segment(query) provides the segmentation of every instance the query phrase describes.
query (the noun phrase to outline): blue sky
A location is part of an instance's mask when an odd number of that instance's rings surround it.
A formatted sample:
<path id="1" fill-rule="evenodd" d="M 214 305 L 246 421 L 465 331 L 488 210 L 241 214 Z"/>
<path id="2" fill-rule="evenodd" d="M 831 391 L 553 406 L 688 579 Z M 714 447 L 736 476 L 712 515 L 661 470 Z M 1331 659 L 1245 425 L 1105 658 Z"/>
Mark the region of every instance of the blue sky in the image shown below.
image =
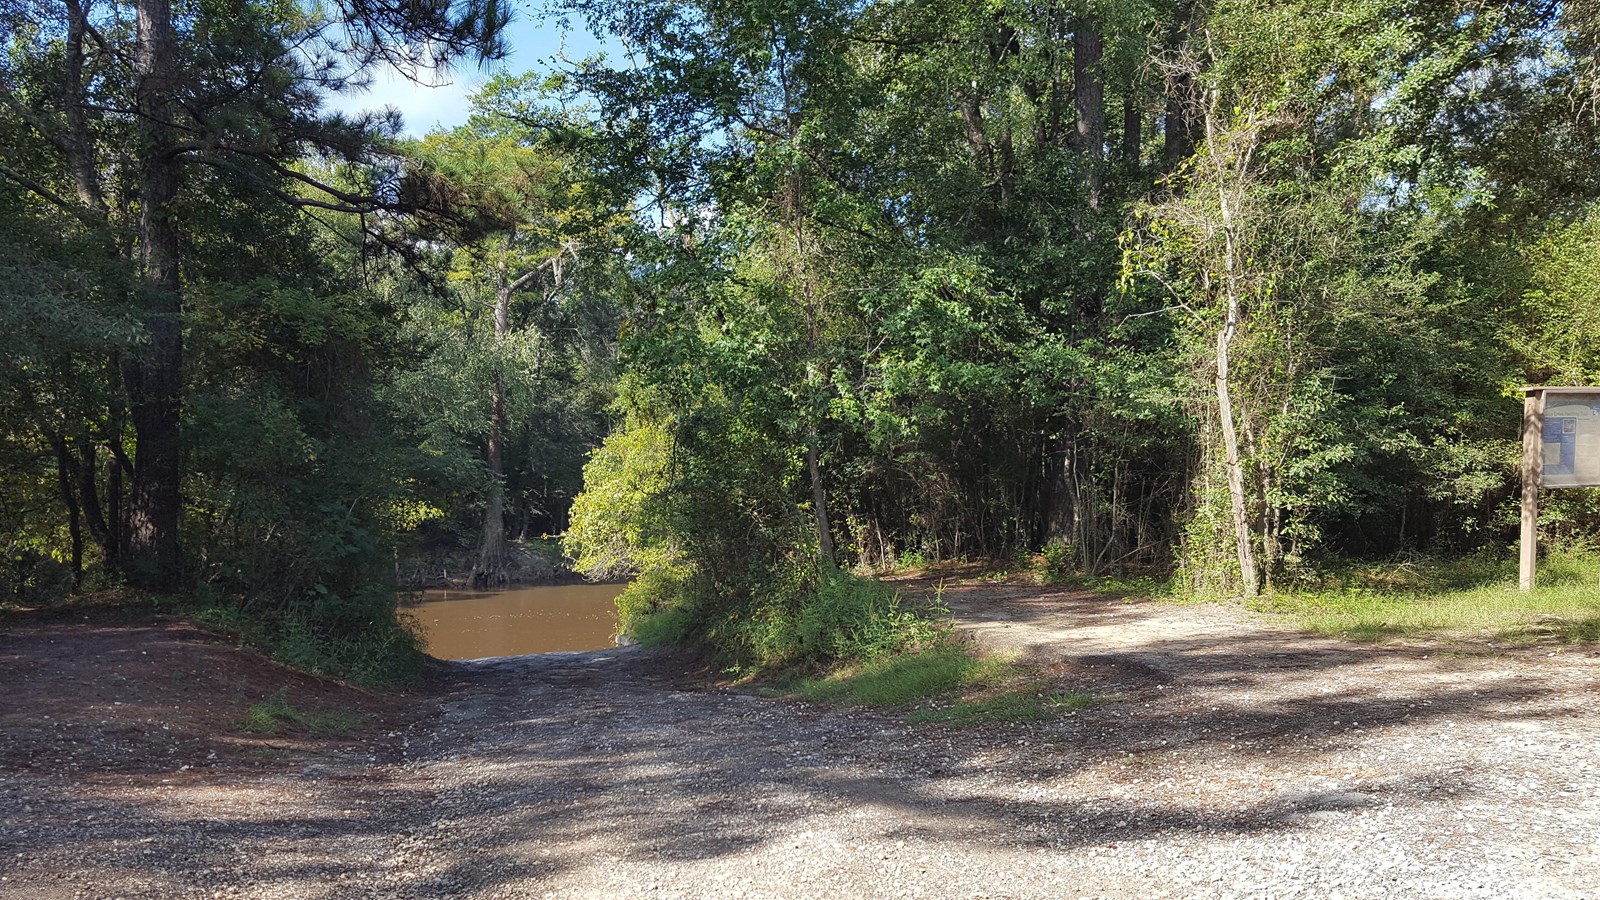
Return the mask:
<path id="1" fill-rule="evenodd" d="M 550 71 L 558 54 L 574 60 L 590 56 L 604 49 L 614 53 L 616 47 L 596 39 L 577 21 L 566 28 L 556 19 L 545 19 L 521 4 L 505 33 L 510 55 L 481 70 L 468 62 L 447 73 L 426 73 L 425 84 L 418 84 L 391 70 L 374 71 L 373 85 L 367 92 L 332 96 L 326 101 L 330 109 L 353 112 L 393 105 L 402 112 L 405 134 L 418 137 L 432 130 L 464 124 L 468 116 L 468 95 L 496 72 Z"/>

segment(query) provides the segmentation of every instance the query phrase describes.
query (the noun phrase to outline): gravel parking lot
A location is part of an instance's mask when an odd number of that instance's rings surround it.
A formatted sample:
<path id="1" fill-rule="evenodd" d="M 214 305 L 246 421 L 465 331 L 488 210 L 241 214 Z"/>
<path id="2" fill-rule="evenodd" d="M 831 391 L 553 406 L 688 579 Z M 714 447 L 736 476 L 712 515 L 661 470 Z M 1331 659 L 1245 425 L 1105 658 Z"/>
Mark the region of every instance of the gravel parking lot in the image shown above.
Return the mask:
<path id="1" fill-rule="evenodd" d="M 980 643 L 1034 657 L 1052 678 L 1102 700 L 1056 721 L 977 730 L 905 725 L 897 713 L 832 709 L 682 682 L 669 662 L 632 650 L 488 660 L 454 667 L 435 715 L 341 749 L 289 754 L 273 765 L 166 772 L 67 773 L 14 766 L 0 782 L 0 895 L 22 897 L 830 897 L 834 896 L 1600 898 L 1600 684 L 1593 650 L 1354 646 L 1302 635 L 1237 608 L 1123 602 L 1040 587 L 977 584 L 947 590 L 945 598 Z"/>

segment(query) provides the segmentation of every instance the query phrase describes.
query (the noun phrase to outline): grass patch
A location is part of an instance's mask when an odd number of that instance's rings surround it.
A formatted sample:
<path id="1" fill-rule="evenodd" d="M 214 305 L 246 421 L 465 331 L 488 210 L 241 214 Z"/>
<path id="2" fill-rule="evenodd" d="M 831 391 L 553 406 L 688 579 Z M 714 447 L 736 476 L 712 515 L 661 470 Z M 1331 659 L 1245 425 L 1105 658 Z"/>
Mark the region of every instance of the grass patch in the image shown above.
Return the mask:
<path id="1" fill-rule="evenodd" d="M 936 723 L 962 727 L 1011 722 L 1038 721 L 1083 708 L 1094 701 L 1091 695 L 1075 692 L 1049 692 L 1031 688 L 1018 688 L 990 696 L 958 701 L 947 706 L 938 706 L 916 711 L 906 717 L 909 723 Z"/>
<path id="2" fill-rule="evenodd" d="M 1333 583 L 1283 593 L 1257 601 L 1259 607 L 1292 618 L 1303 628 L 1325 635 L 1367 642 L 1412 636 L 1488 637 L 1513 642 L 1591 643 L 1600 641 L 1600 553 L 1558 552 L 1541 562 L 1537 590 L 1524 594 L 1517 587 L 1516 561 L 1478 557 L 1449 561 L 1417 561 L 1379 566 L 1350 567 L 1327 579 Z"/>
<path id="3" fill-rule="evenodd" d="M 287 687 L 281 689 L 248 709 L 244 717 L 234 724 L 236 731 L 260 735 L 276 735 L 288 729 L 316 734 L 348 734 L 360 724 L 360 718 L 343 713 L 302 710 L 291 705 L 287 696 Z"/>
<path id="4" fill-rule="evenodd" d="M 922 651 L 885 656 L 867 662 L 842 667 L 822 678 L 802 680 L 792 691 L 802 699 L 882 707 L 903 705 L 964 689 L 993 687 L 1009 679 L 1013 673 L 1012 665 L 1002 657 L 973 655 L 965 646 L 946 641 Z"/>
<path id="5" fill-rule="evenodd" d="M 905 707 L 934 700 L 931 706 L 908 713 L 905 721 L 915 724 L 943 724 L 957 727 L 1045 720 L 1081 708 L 1094 700 L 1087 694 L 1050 689 L 1034 680 L 1037 673 L 1005 656 L 978 654 L 968 645 L 947 640 L 922 650 L 881 657 L 862 663 L 840 667 L 824 677 L 803 680 L 793 685 L 787 693 L 806 700 L 888 708 Z"/>

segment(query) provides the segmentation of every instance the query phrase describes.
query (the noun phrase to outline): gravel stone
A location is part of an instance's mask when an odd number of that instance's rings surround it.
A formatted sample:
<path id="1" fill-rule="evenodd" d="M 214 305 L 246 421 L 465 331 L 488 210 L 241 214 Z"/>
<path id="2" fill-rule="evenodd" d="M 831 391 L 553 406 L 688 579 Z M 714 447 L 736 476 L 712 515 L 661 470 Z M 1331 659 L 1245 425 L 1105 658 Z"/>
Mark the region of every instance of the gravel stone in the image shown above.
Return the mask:
<path id="1" fill-rule="evenodd" d="M 686 683 L 668 661 L 637 648 L 484 660 L 454 666 L 438 715 L 391 734 L 378 762 L 364 749 L 285 761 L 281 769 L 142 774 L 0 771 L 0 896 L 35 898 L 969 897 L 974 898 L 1600 898 L 1600 718 L 1595 714 L 1600 663 L 1590 650 L 1358 646 L 1307 636 L 1235 607 L 1133 603 L 1019 584 L 947 588 L 945 598 L 976 641 L 1034 659 L 1053 682 L 1103 699 L 1059 720 L 974 730 L 905 725 L 898 713 L 837 709 Z"/>

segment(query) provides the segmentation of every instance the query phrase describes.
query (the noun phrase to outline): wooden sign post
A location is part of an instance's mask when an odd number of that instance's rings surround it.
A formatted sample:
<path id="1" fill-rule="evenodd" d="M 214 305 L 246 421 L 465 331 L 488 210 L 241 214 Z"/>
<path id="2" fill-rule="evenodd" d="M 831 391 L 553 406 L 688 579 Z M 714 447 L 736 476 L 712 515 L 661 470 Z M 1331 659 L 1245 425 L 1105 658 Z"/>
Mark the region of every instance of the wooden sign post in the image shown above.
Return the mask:
<path id="1" fill-rule="evenodd" d="M 1525 389 L 1523 440 L 1519 587 L 1522 592 L 1532 592 L 1536 579 L 1538 495 L 1542 478 L 1542 441 L 1544 392 L 1538 389 Z"/>
<path id="2" fill-rule="evenodd" d="M 1526 387 L 1524 403 L 1519 587 L 1524 592 L 1532 591 L 1536 581 L 1538 501 L 1542 489 L 1600 486 L 1600 387 Z"/>

